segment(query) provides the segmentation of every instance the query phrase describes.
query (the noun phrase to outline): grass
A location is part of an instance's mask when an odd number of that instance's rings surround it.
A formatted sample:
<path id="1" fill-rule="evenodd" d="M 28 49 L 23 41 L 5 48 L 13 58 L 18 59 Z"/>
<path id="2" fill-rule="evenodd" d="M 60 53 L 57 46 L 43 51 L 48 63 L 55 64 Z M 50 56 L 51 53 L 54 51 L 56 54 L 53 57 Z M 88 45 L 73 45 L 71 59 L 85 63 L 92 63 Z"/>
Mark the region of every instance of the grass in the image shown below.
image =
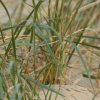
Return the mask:
<path id="1" fill-rule="evenodd" d="M 37 90 L 39 90 L 39 88 L 44 88 L 48 90 L 56 93 L 60 95 L 63 95 L 58 92 L 48 86 L 48 85 L 55 84 L 63 84 L 66 80 L 65 75 L 67 71 L 67 68 L 71 67 L 70 66 L 71 60 L 76 52 L 78 54 L 77 55 L 84 68 L 84 69 L 88 76 L 91 84 L 92 85 L 90 73 L 89 69 L 90 67 L 86 62 L 83 54 L 81 53 L 83 48 L 85 48 L 93 54 L 100 57 L 99 53 L 100 49 L 100 44 L 99 46 L 98 41 L 100 41 L 100 37 L 99 34 L 100 30 L 98 30 L 100 25 L 100 18 L 99 20 L 100 13 L 98 13 L 100 4 L 100 2 L 95 0 L 86 0 L 88 1 L 80 0 L 75 1 L 71 0 L 53 0 L 55 1 L 49 0 L 30 0 L 33 3 L 29 4 L 27 1 L 29 0 L 24 0 L 19 1 L 20 6 L 19 4 L 14 10 L 12 14 L 10 14 L 8 8 L 6 7 L 6 3 L 3 2 L 3 0 L 0 0 L 0 6 L 4 9 L 9 20 L 5 23 L 3 23 L 1 28 L 0 29 L 1 34 L 0 35 L 0 46 L 1 50 L 0 59 L 0 99 L 4 98 L 8 100 L 32 100 L 36 97 L 40 100 L 39 93 Z M 24 14 L 24 10 L 27 8 L 28 12 L 25 16 Z M 94 42 L 91 44 L 90 40 Z M 28 8 L 30 9 L 32 10 L 28 10 Z M 14 19 L 16 20 L 11 20 Z M 80 46 L 82 47 L 81 49 Z"/>

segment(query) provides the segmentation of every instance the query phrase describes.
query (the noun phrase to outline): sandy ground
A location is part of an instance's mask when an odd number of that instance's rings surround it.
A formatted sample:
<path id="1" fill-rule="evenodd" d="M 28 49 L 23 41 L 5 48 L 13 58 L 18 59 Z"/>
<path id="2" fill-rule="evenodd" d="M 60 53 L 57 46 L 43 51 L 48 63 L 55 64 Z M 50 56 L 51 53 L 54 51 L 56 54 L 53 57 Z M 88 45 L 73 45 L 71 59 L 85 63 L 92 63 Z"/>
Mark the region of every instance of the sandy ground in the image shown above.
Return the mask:
<path id="1" fill-rule="evenodd" d="M 51 92 L 47 92 L 45 89 L 45 91 L 41 91 L 40 94 L 40 96 L 41 100 L 100 100 L 100 97 L 98 96 L 94 97 L 96 96 L 94 95 L 90 92 L 89 92 L 87 88 L 81 87 L 77 85 L 63 85 L 59 86 L 55 85 L 50 87 L 56 90 L 56 91 L 64 95 L 65 96 L 57 95 L 57 94 L 52 92 L 51 94 Z M 47 96 L 44 95 L 48 94 L 47 95 Z M 50 98 L 52 99 L 49 99 Z"/>

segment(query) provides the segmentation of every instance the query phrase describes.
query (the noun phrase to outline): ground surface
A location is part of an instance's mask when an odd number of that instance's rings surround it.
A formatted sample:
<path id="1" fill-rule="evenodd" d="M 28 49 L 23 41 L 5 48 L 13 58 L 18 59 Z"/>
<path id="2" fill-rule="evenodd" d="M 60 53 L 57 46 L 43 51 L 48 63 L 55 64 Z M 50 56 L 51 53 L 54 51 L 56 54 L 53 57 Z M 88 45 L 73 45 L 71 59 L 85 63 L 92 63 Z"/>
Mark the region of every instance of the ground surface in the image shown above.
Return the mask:
<path id="1" fill-rule="evenodd" d="M 52 93 L 52 96 L 51 93 L 52 92 L 49 92 L 46 98 L 44 98 L 47 93 L 46 89 L 43 93 L 41 90 L 40 95 L 41 99 L 43 100 L 46 99 L 44 100 L 49 100 L 49 98 L 51 94 L 51 99 L 50 100 L 100 100 L 100 97 L 98 96 L 94 97 L 94 95 L 90 92 L 89 92 L 87 88 L 81 87 L 77 85 L 64 85 L 58 86 L 56 85 L 51 87 L 57 91 L 59 91 L 59 93 L 63 94 L 65 97 L 58 95 L 54 93 Z"/>

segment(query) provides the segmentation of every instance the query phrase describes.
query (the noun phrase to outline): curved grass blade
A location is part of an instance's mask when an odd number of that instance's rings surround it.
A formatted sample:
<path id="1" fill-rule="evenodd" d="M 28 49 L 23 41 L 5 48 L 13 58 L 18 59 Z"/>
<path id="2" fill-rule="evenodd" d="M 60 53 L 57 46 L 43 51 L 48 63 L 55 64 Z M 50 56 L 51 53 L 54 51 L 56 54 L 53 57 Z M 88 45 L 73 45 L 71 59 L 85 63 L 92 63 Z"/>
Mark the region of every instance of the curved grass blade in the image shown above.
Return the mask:
<path id="1" fill-rule="evenodd" d="M 4 78 L 4 77 L 0 72 L 0 76 L 2 80 L 3 84 L 2 85 L 3 89 L 6 94 L 7 99 L 10 100 L 10 98 L 6 84 Z"/>
<path id="2" fill-rule="evenodd" d="M 81 64 L 82 62 L 84 69 L 85 67 L 85 72 L 86 72 L 89 78 L 91 85 L 94 91 L 93 83 L 92 85 L 91 77 L 89 69 L 84 60 L 80 51 L 77 46 L 77 44 L 76 44 L 68 38 L 66 37 L 65 36 L 66 41 L 68 41 L 76 51 L 78 54 L 80 58 Z"/>
<path id="3" fill-rule="evenodd" d="M 73 19 L 74 21 L 76 17 L 80 7 L 83 2 L 83 0 L 79 0 L 81 1 L 76 4 L 77 5 L 75 9 L 75 11 L 72 16 L 68 24 L 67 25 L 66 29 L 64 33 L 67 33 L 67 32 L 71 25 L 73 21 Z M 64 35 L 65 35 L 66 34 L 64 34 Z"/>
<path id="4" fill-rule="evenodd" d="M 91 18 L 89 19 L 88 17 L 87 22 L 84 26 L 82 32 L 81 32 L 77 41 L 76 44 L 77 46 L 80 42 L 80 40 L 81 40 L 85 30 L 91 20 Z M 69 62 L 75 50 L 76 49 L 73 49 L 70 56 L 69 57 L 68 61 L 67 62 L 67 66 Z M 89 11 L 90 17 L 91 17 L 93 13 L 93 10 L 95 10 L 94 6 L 90 11 L 90 13 Z"/>
<path id="5" fill-rule="evenodd" d="M 40 25 L 38 26 L 45 29 L 49 29 L 54 32 L 55 35 L 58 39 L 62 47 L 63 48 L 64 48 L 64 44 L 63 43 L 60 35 L 55 29 L 48 25 Z"/>
<path id="6" fill-rule="evenodd" d="M 11 29 L 12 33 L 12 38 L 11 42 L 12 40 L 12 44 L 14 55 L 15 60 L 16 58 L 16 50 L 15 39 L 13 29 Z M 6 12 L 10 22 L 12 28 L 12 25 L 13 27 L 12 23 L 9 12 L 8 11 L 5 5 L 2 0 L 0 0 L 1 3 Z"/>
<path id="7" fill-rule="evenodd" d="M 78 43 L 82 45 L 83 45 L 94 48 L 98 50 L 100 50 L 100 46 L 98 47 L 99 46 L 95 46 L 85 42 L 81 42 L 83 43 Z"/>
<path id="8" fill-rule="evenodd" d="M 19 83 L 15 85 L 15 88 L 13 94 L 10 99 L 11 100 L 17 100 L 18 98 L 18 93 L 20 89 L 21 85 L 20 83 Z"/>
<path id="9" fill-rule="evenodd" d="M 93 36 L 89 36 L 83 35 L 82 37 L 84 38 L 95 39 L 100 41 L 100 37 Z"/>
<path id="10" fill-rule="evenodd" d="M 49 53 L 52 59 L 52 62 L 57 66 L 58 65 L 54 54 L 51 49 L 46 39 L 42 34 L 42 33 L 39 28 L 39 27 L 35 25 L 35 26 L 38 30 L 39 35 L 38 33 L 37 36 L 41 39 L 43 39 L 41 40 L 45 43 Z M 34 28 L 34 25 L 33 26 Z"/>
<path id="11" fill-rule="evenodd" d="M 3 85 L 3 81 L 1 75 L 0 76 L 0 100 L 3 100 L 4 94 Z"/>
<path id="12" fill-rule="evenodd" d="M 24 79 L 30 82 L 32 82 L 43 89 L 43 88 L 47 90 L 51 91 L 59 95 L 64 96 L 64 95 L 55 90 L 54 89 L 47 86 L 41 83 L 40 82 L 29 77 L 25 77 L 23 76 Z"/>
<path id="13" fill-rule="evenodd" d="M 36 6 L 30 13 L 26 19 L 27 20 L 23 21 L 21 27 L 20 25 L 18 26 L 17 27 L 14 32 L 14 33 L 16 36 L 15 37 L 15 41 L 16 39 L 19 35 L 22 30 L 25 26 L 27 22 L 32 15 L 36 7 L 40 5 L 43 1 L 44 0 L 40 0 Z M 11 45 L 11 40 L 10 43 L 8 45 L 5 55 L 7 55 L 10 49 Z"/>

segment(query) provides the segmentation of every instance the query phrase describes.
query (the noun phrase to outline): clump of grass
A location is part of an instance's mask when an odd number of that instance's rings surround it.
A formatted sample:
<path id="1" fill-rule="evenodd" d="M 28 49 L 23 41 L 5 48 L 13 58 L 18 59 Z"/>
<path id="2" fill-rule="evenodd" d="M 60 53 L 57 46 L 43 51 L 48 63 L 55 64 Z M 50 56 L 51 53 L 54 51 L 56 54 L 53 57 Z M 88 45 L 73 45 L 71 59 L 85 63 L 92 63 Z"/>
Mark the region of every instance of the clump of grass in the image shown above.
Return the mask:
<path id="1" fill-rule="evenodd" d="M 85 40 L 87 39 L 91 39 L 99 41 L 100 40 L 99 36 L 94 33 L 99 31 L 95 29 L 99 24 L 98 22 L 100 14 L 98 13 L 99 7 L 99 1 L 91 0 L 83 1 L 85 0 L 72 1 L 74 0 L 53 0 L 55 1 L 50 0 L 46 1 L 47 0 L 32 0 L 32 4 L 27 4 L 27 0 L 23 0 L 21 1 L 21 5 L 19 8 L 19 12 L 17 18 L 18 23 L 11 22 L 14 15 L 11 17 L 7 8 L 3 1 L 1 0 L 0 2 L 2 6 L 5 10 L 9 19 L 9 21 L 5 24 L 9 23 L 7 27 L 5 28 L 0 28 L 1 36 L 0 41 L 0 45 L 1 49 L 3 52 L 1 56 L 0 57 L 0 91 L 2 91 L 0 95 L 1 99 L 3 98 L 7 98 L 9 100 L 13 100 L 18 99 L 22 100 L 27 99 L 32 100 L 36 95 L 40 100 L 40 98 L 37 91 L 39 89 L 36 86 L 47 89 L 56 93 L 60 94 L 46 85 L 47 84 L 62 84 L 62 78 L 65 82 L 66 81 L 65 76 L 66 70 L 69 66 L 70 61 L 74 55 L 76 51 L 83 66 L 91 82 L 91 76 L 90 78 L 89 68 L 86 63 L 81 52 L 80 45 L 86 48 L 92 48 L 98 50 L 100 50 L 100 46 L 97 44 L 92 44 Z M 27 16 L 23 17 L 23 12 L 25 8 L 24 7 L 25 5 L 30 6 L 31 10 Z M 93 36 L 89 36 L 88 33 L 88 29 L 90 29 L 92 33 L 93 32 L 94 32 Z M 7 36 L 6 31 L 9 32 L 10 29 L 11 31 L 11 36 Z M 22 17 L 23 19 L 20 18 Z"/>

